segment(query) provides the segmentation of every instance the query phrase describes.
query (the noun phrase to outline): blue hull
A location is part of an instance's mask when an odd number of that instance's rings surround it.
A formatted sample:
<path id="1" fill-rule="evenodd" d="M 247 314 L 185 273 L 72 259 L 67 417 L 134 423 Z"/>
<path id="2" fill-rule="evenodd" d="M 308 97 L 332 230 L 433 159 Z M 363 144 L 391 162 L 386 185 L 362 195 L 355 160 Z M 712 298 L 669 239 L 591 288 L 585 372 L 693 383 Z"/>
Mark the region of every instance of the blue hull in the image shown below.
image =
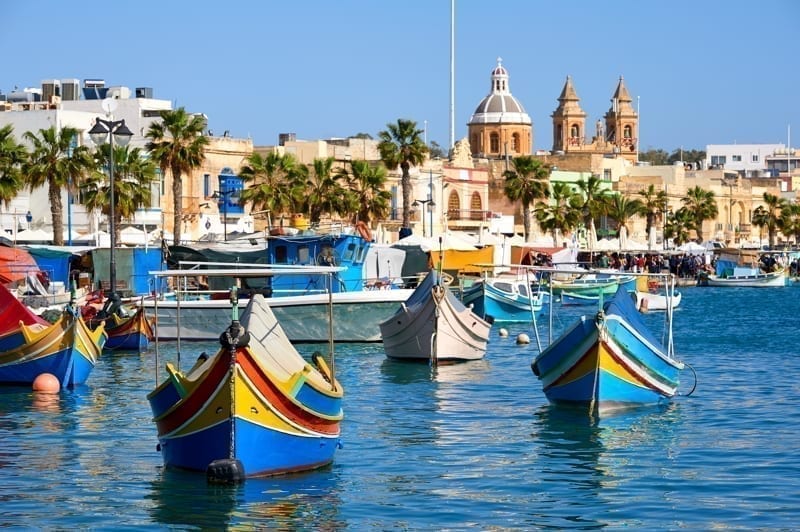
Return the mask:
<path id="1" fill-rule="evenodd" d="M 583 316 L 553 344 L 541 353 L 533 362 L 532 369 L 542 382 L 545 394 L 550 402 L 587 405 L 592 410 L 602 411 L 663 403 L 669 400 L 677 391 L 680 371 L 684 366 L 669 356 L 667 351 L 645 326 L 638 314 L 628 293 L 621 287 L 612 300 L 604 306 L 604 312 L 596 317 Z"/>
<path id="2" fill-rule="evenodd" d="M 160 438 L 161 450 L 165 466 L 197 471 L 205 471 L 210 463 L 219 459 L 237 459 L 242 463 L 246 476 L 250 477 L 274 475 L 317 468 L 333 462 L 335 452 L 340 443 L 339 438 L 307 437 L 293 436 L 256 425 L 245 420 L 237 418 L 233 426 L 229 421 L 181 438 Z M 233 447 L 231 449 L 231 429 L 235 435 Z"/>
<path id="3" fill-rule="evenodd" d="M 139 333 L 133 333 L 119 336 L 109 336 L 104 347 L 105 349 L 112 350 L 135 351 L 145 351 L 149 346 L 149 340 L 145 334 Z"/>

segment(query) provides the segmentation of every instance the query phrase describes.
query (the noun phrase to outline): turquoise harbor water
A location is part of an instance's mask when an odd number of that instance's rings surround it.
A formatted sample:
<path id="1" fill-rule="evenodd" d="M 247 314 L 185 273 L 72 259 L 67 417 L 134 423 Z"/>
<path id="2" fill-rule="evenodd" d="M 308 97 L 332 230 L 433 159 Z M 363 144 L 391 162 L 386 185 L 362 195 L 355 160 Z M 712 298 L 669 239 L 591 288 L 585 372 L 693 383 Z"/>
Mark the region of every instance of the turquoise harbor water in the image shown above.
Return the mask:
<path id="1" fill-rule="evenodd" d="M 675 342 L 678 355 L 697 372 L 697 388 L 690 397 L 678 397 L 668 408 L 646 410 L 599 421 L 575 412 L 551 409 L 529 367 L 536 345 L 517 346 L 514 339 L 526 327 L 509 327 L 509 339 L 499 338 L 496 324 L 485 360 L 438 368 L 387 361 L 380 345 L 337 345 L 337 372 L 346 392 L 342 444 L 332 467 L 302 475 L 252 480 L 237 486 L 208 486 L 203 475 L 164 471 L 156 445 L 156 434 L 145 397 L 155 384 L 153 349 L 143 354 L 108 353 L 102 358 L 85 387 L 45 400 L 35 399 L 27 389 L 0 389 L 0 526 L 18 528 L 164 529 L 272 528 L 293 529 L 429 529 L 634 528 L 638 529 L 793 528 L 800 524 L 800 432 L 795 418 L 800 404 L 800 360 L 798 356 L 800 289 L 685 288 L 682 307 L 676 311 Z M 182 344 L 184 365 L 215 345 Z M 572 307 L 556 317 L 555 328 L 563 329 L 580 310 Z M 695 382 L 688 368 L 682 375 L 682 392 L 690 391 Z M 162 345 L 162 359 L 175 359 L 175 344 Z M 657 331 L 662 315 L 653 312 L 647 316 Z"/>

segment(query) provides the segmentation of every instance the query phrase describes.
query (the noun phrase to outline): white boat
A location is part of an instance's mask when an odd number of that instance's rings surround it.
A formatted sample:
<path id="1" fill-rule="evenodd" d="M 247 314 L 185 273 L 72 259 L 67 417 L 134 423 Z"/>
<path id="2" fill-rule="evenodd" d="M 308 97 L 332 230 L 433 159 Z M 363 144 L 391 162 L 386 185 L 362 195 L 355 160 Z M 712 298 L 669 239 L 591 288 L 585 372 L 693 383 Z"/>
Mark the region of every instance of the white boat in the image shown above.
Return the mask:
<path id="1" fill-rule="evenodd" d="M 390 318 L 383 321 L 379 325 L 386 354 L 389 358 L 429 361 L 433 364 L 439 363 L 481 359 L 485 355 L 491 326 L 463 304 L 449 289 L 447 280 L 443 280 L 442 275 L 435 270 L 431 270 L 409 298 Z"/>
<path id="2" fill-rule="evenodd" d="M 707 286 L 726 287 L 781 287 L 786 285 L 786 271 L 782 268 L 774 269 L 774 266 L 761 261 L 766 257 L 759 251 L 739 249 L 725 249 L 717 251 L 715 273 L 699 279 L 698 284 Z"/>
<path id="3" fill-rule="evenodd" d="M 718 275 L 709 275 L 704 283 L 708 286 L 743 287 L 782 287 L 786 285 L 786 274 L 785 270 L 781 270 L 772 272 L 764 272 L 758 269 L 746 268 L 736 268 L 736 273 L 722 276 Z"/>
<path id="4" fill-rule="evenodd" d="M 679 291 L 669 295 L 662 293 L 657 293 L 641 291 L 636 290 L 635 294 L 636 308 L 642 312 L 653 310 L 666 310 L 668 306 L 674 309 L 678 307 L 682 299 L 682 295 Z"/>
<path id="5" fill-rule="evenodd" d="M 328 315 L 332 307 L 333 319 L 333 336 L 336 342 L 377 342 L 381 340 L 379 323 L 393 314 L 399 304 L 406 301 L 413 293 L 413 289 L 390 289 L 386 290 L 362 290 L 350 292 L 322 293 L 267 298 L 268 303 L 291 342 L 327 342 L 330 336 Z M 156 316 L 156 333 L 160 340 L 180 340 L 199 341 L 216 340 L 229 323 L 231 302 L 227 299 L 172 300 L 146 299 L 142 303 L 150 315 Z M 216 275 L 234 277 L 257 277 L 274 273 L 275 269 L 265 268 L 202 270 L 203 275 L 212 276 Z M 248 299 L 240 298 L 238 304 L 242 311 L 247 306 Z M 162 277 L 170 276 L 170 270 L 162 271 L 150 273 Z"/>

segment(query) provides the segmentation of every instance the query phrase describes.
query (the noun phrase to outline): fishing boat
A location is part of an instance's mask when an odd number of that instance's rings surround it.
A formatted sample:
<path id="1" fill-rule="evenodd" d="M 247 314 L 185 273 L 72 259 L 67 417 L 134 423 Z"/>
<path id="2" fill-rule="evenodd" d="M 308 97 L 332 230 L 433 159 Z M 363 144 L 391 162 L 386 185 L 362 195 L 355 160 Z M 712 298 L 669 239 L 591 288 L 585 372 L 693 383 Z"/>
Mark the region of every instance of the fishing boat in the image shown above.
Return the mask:
<path id="1" fill-rule="evenodd" d="M 501 322 L 532 322 L 532 312 L 540 312 L 549 299 L 549 293 L 539 290 L 523 277 L 487 277 L 476 281 L 462 292 L 461 301 L 467 306 L 471 306 L 474 313 L 486 320 Z"/>
<path id="2" fill-rule="evenodd" d="M 724 249 L 716 251 L 715 273 L 706 275 L 698 279 L 698 284 L 707 286 L 722 287 L 747 287 L 751 288 L 772 287 L 782 287 L 786 285 L 786 271 L 782 268 L 765 268 L 758 251 L 739 249 Z"/>
<path id="3" fill-rule="evenodd" d="M 116 313 L 111 314 L 105 321 L 108 338 L 104 348 L 110 350 L 133 351 L 143 351 L 148 349 L 150 343 L 155 337 L 152 321 L 147 315 L 143 306 L 137 306 L 132 315 L 121 316 Z"/>
<path id="4" fill-rule="evenodd" d="M 667 401 L 676 394 L 679 383 L 679 374 L 685 365 L 674 358 L 671 330 L 671 311 L 667 312 L 667 332 L 664 344 L 648 329 L 637 309 L 629 292 L 621 286 L 595 315 L 584 315 L 535 358 L 532 364 L 532 370 L 542 383 L 545 395 L 551 403 L 577 406 L 588 409 L 592 414 L 601 414 L 621 409 L 662 403 Z"/>
<path id="5" fill-rule="evenodd" d="M 314 469 L 330 463 L 339 445 L 343 390 L 335 378 L 331 344 L 330 365 L 317 353 L 310 364 L 297 352 L 283 331 L 277 318 L 262 295 L 257 294 L 250 298 L 240 321 L 233 288 L 230 325 L 220 336 L 221 348 L 212 356 L 200 355 L 193 367 L 185 373 L 171 363 L 166 363 L 167 377 L 147 397 L 153 413 L 164 463 L 167 467 L 206 472 L 209 482 L 235 482 L 248 477 L 266 476 Z"/>
<path id="6" fill-rule="evenodd" d="M 336 342 L 381 342 L 379 323 L 392 315 L 400 304 L 406 301 L 415 290 L 408 288 L 366 290 L 348 292 L 318 293 L 268 298 L 270 307 L 278 319 L 287 337 L 294 343 L 325 343 L 329 337 L 328 324 L 318 316 L 326 314 L 328 306 L 332 300 L 334 319 L 333 336 Z M 230 302 L 226 299 L 207 298 L 183 299 L 189 294 L 179 294 L 173 299 L 145 299 L 141 305 L 156 318 L 156 331 L 160 340 L 175 340 L 179 337 L 189 341 L 204 341 L 217 339 L 218 335 L 214 332 L 224 329 L 230 321 Z M 241 310 L 247 305 L 248 299 L 243 297 L 236 300 Z M 216 273 L 235 275 L 237 270 L 219 269 Z M 244 270 L 240 268 L 238 272 L 245 275 L 251 275 L 259 269 Z M 266 267 L 263 272 L 273 271 Z"/>
<path id="7" fill-rule="evenodd" d="M 562 305 L 599 305 L 603 301 L 611 298 L 619 287 L 631 293 L 635 292 L 637 282 L 635 276 L 625 274 L 614 276 L 610 274 L 604 274 L 600 277 L 584 279 L 575 279 L 569 287 L 567 283 L 556 283 Z"/>
<path id="8" fill-rule="evenodd" d="M 583 298 L 594 298 L 595 303 L 601 294 L 605 296 L 613 296 L 619 286 L 623 285 L 627 291 L 635 291 L 636 279 L 634 275 L 614 273 L 588 273 L 561 280 L 562 274 L 555 274 L 551 276 L 550 285 L 553 294 L 560 295 L 565 292 L 572 296 L 583 296 Z"/>
<path id="9" fill-rule="evenodd" d="M 93 330 L 89 328 L 72 304 L 65 306 L 57 320 L 52 324 L 36 314 L 17 299 L 16 295 L 3 285 L 0 285 L 0 384 L 29 385 L 42 373 L 51 374 L 57 378 L 62 388 L 69 388 L 85 383 L 101 353 L 107 337 L 102 325 Z"/>
<path id="10" fill-rule="evenodd" d="M 405 303 L 390 317 L 379 324 L 385 351 L 389 358 L 429 361 L 433 364 L 439 363 L 480 359 L 485 355 L 491 325 L 468 308 L 449 290 L 448 285 L 452 283 L 452 277 L 432 269 L 420 283 Z"/>
<path id="11" fill-rule="evenodd" d="M 681 292 L 665 293 L 656 293 L 648 291 L 642 291 L 638 290 L 634 293 L 636 304 L 636 308 L 641 311 L 647 311 L 656 310 L 660 311 L 669 309 L 675 309 L 680 305 L 682 298 Z"/>

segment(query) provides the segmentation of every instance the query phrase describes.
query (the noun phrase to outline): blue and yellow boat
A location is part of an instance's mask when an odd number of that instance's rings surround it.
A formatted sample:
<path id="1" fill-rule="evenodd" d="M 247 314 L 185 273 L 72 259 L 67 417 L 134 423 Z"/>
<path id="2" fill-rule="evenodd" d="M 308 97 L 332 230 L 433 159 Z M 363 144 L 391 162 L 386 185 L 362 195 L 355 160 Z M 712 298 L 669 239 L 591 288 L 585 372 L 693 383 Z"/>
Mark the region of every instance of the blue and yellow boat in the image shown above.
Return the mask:
<path id="1" fill-rule="evenodd" d="M 685 365 L 675 359 L 670 331 L 665 346 L 647 327 L 635 306 L 630 294 L 622 285 L 613 297 L 604 304 L 602 309 L 593 316 L 583 316 L 552 344 L 540 353 L 532 363 L 532 371 L 541 380 L 545 394 L 551 403 L 584 406 L 593 413 L 601 414 L 612 410 L 656 404 L 667 401 L 677 393 L 680 372 Z"/>
<path id="2" fill-rule="evenodd" d="M 56 322 L 52 324 L 35 314 L 23 304 L 4 286 L 0 284 L 0 384 L 17 385 L 29 385 L 41 374 L 47 373 L 56 377 L 64 389 L 85 383 L 100 356 L 107 337 L 102 325 L 93 330 L 88 327 L 75 308 L 68 304 Z"/>
<path id="3" fill-rule="evenodd" d="M 234 305 L 232 325 L 220 336 L 221 348 L 212 357 L 202 355 L 186 374 L 167 363 L 167 377 L 148 397 L 157 427 L 160 448 L 165 466 L 207 472 L 209 480 L 236 481 L 246 477 L 265 476 L 314 469 L 330 463 L 339 444 L 343 391 L 332 370 L 318 354 L 311 365 L 296 351 L 281 328 L 263 296 L 257 294 L 252 296 L 240 320 L 235 319 L 238 306 Z"/>
<path id="4" fill-rule="evenodd" d="M 140 305 L 132 315 L 124 317 L 114 313 L 105 320 L 106 331 L 108 335 L 108 339 L 105 345 L 105 349 L 113 350 L 132 351 L 143 351 L 148 349 L 150 343 L 155 337 L 153 326 L 150 319 L 146 315 L 145 309 Z"/>

